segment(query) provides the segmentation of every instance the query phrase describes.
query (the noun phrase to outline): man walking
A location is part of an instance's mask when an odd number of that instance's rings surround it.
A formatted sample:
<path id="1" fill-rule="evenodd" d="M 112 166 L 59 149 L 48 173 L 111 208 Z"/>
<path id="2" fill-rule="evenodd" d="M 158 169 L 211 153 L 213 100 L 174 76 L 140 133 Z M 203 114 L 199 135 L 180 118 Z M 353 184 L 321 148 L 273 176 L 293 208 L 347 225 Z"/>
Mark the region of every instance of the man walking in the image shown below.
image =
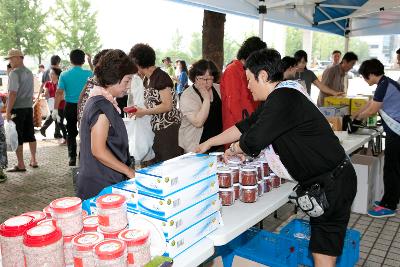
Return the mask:
<path id="1" fill-rule="evenodd" d="M 36 159 L 36 148 L 37 146 L 34 134 L 33 113 L 32 103 L 34 90 L 33 74 L 29 69 L 25 67 L 23 62 L 24 56 L 20 50 L 12 49 L 8 52 L 8 56 L 4 59 L 9 60 L 12 70 L 9 75 L 8 88 L 9 97 L 7 102 L 6 117 L 7 121 L 11 120 L 15 123 L 18 136 L 18 147 L 16 151 L 17 161 L 17 165 L 7 171 L 10 172 L 24 172 L 26 170 L 23 158 L 23 143 L 29 142 L 31 157 L 29 165 L 33 168 L 37 168 L 38 166 Z"/>
<path id="2" fill-rule="evenodd" d="M 53 119 L 59 121 L 58 109 L 64 94 L 66 103 L 64 111 L 67 124 L 66 126 L 67 130 L 67 142 L 69 158 L 69 166 L 75 166 L 76 164 L 77 147 L 76 138 L 78 134 L 77 125 L 77 105 L 81 91 L 83 90 L 88 78 L 92 76 L 92 71 L 83 69 L 82 66 L 85 62 L 85 53 L 79 49 L 71 50 L 70 59 L 72 66 L 69 70 L 61 73 L 56 94 L 54 108 L 52 115 Z"/>

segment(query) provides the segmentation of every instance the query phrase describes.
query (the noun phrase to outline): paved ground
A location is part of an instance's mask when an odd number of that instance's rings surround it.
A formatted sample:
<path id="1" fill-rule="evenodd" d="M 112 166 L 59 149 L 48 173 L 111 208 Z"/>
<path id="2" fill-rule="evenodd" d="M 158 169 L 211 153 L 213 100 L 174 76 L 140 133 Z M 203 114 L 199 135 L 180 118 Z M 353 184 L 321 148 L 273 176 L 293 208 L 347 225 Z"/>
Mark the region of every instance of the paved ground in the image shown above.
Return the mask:
<path id="1" fill-rule="evenodd" d="M 4 183 L 0 184 L 0 201 L 1 205 L 0 214 L 0 222 L 12 216 L 20 214 L 24 212 L 43 209 L 52 200 L 61 197 L 70 196 L 74 195 L 73 189 L 72 178 L 73 169 L 67 166 L 67 150 L 66 146 L 59 146 L 55 140 L 48 139 L 42 140 L 41 136 L 37 133 L 38 143 L 38 161 L 40 168 L 34 169 L 27 167 L 27 172 L 23 173 L 16 173 L 8 174 L 8 180 Z M 349 226 L 361 231 L 362 239 L 360 249 L 360 260 L 358 265 L 367 267 L 378 266 L 400 266 L 400 215 L 387 219 L 373 219 L 364 215 L 352 214 Z M 264 220 L 264 228 L 271 231 L 277 230 L 294 217 L 304 218 L 304 214 L 293 215 L 293 206 L 287 204 L 278 211 L 278 219 L 270 216 Z M 13 166 L 16 162 L 15 153 L 8 153 L 9 159 L 9 166 Z M 24 151 L 25 162 L 29 164 L 29 150 L 27 145 Z M 48 136 L 52 136 L 50 128 Z"/>

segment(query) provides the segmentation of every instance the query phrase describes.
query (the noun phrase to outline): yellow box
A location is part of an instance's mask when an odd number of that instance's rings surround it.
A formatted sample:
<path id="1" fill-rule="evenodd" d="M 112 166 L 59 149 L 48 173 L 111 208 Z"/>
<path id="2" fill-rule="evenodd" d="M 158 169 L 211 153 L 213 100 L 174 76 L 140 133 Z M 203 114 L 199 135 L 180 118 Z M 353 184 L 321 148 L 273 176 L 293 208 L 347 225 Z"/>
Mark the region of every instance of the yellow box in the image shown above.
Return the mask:
<path id="1" fill-rule="evenodd" d="M 350 106 L 351 100 L 350 98 L 346 97 L 341 97 L 329 96 L 324 98 L 324 105 L 325 107 L 332 106 Z"/>
<path id="2" fill-rule="evenodd" d="M 350 112 L 351 110 L 351 115 L 353 115 L 355 114 L 368 103 L 369 99 L 368 97 L 353 97 L 355 98 L 351 98 L 351 107 Z"/>

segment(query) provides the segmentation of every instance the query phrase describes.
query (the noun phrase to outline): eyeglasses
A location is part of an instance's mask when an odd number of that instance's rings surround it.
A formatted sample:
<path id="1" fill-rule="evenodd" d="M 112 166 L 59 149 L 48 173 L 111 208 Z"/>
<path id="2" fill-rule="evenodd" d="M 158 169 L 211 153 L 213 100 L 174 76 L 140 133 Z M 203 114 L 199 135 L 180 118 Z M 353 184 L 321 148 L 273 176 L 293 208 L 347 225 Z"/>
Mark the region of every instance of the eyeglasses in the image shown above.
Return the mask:
<path id="1" fill-rule="evenodd" d="M 200 77 L 196 77 L 197 80 L 200 80 L 206 82 L 213 82 L 214 81 L 214 77 L 210 76 L 212 77 L 206 78 Z"/>

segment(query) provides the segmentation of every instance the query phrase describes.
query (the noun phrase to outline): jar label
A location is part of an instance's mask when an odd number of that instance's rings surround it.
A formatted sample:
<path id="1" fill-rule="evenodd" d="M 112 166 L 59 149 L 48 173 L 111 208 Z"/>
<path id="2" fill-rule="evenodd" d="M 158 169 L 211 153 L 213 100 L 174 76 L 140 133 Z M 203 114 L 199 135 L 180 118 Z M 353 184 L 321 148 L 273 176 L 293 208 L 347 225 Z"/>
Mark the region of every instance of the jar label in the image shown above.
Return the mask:
<path id="1" fill-rule="evenodd" d="M 135 239 L 140 238 L 144 236 L 145 236 L 145 232 L 140 230 L 135 229 L 127 231 L 124 237 L 128 239 Z"/>
<path id="2" fill-rule="evenodd" d="M 81 237 L 76 241 L 80 244 L 84 244 L 84 245 L 88 244 L 92 244 L 98 240 L 99 238 L 99 236 L 94 234 L 85 234 L 85 235 Z"/>
<path id="3" fill-rule="evenodd" d="M 59 201 L 55 203 L 55 206 L 63 208 L 68 208 L 79 204 L 81 200 L 78 198 L 68 198 Z"/>
<path id="4" fill-rule="evenodd" d="M 49 234 L 53 232 L 54 232 L 55 228 L 53 226 L 49 225 L 41 225 L 33 228 L 28 231 L 28 234 L 32 236 L 41 236 Z"/>
<path id="5" fill-rule="evenodd" d="M 133 253 L 128 253 L 128 264 L 134 264 L 135 262 Z"/>
<path id="6" fill-rule="evenodd" d="M 74 257 L 74 267 L 83 267 L 83 260 L 80 258 Z"/>
<path id="7" fill-rule="evenodd" d="M 111 242 L 104 244 L 99 247 L 99 251 L 102 252 L 112 252 L 116 251 L 121 248 L 121 244 L 117 242 Z"/>
<path id="8" fill-rule="evenodd" d="M 97 225 L 98 223 L 98 218 L 96 215 L 95 217 L 91 217 L 85 218 L 83 222 L 85 226 L 86 225 Z"/>
<path id="9" fill-rule="evenodd" d="M 109 216 L 105 215 L 98 215 L 98 223 L 103 226 L 110 226 L 110 223 Z"/>
<path id="10" fill-rule="evenodd" d="M 12 218 L 11 218 L 4 222 L 4 225 L 7 226 L 11 227 L 15 226 L 19 226 L 24 225 L 29 223 L 32 219 L 31 217 L 22 215 L 23 216 L 19 216 Z"/>
<path id="11" fill-rule="evenodd" d="M 110 195 L 108 196 L 107 196 L 103 198 L 102 197 L 102 202 L 107 203 L 115 202 L 120 200 L 121 198 L 121 196 L 117 195 Z"/>

